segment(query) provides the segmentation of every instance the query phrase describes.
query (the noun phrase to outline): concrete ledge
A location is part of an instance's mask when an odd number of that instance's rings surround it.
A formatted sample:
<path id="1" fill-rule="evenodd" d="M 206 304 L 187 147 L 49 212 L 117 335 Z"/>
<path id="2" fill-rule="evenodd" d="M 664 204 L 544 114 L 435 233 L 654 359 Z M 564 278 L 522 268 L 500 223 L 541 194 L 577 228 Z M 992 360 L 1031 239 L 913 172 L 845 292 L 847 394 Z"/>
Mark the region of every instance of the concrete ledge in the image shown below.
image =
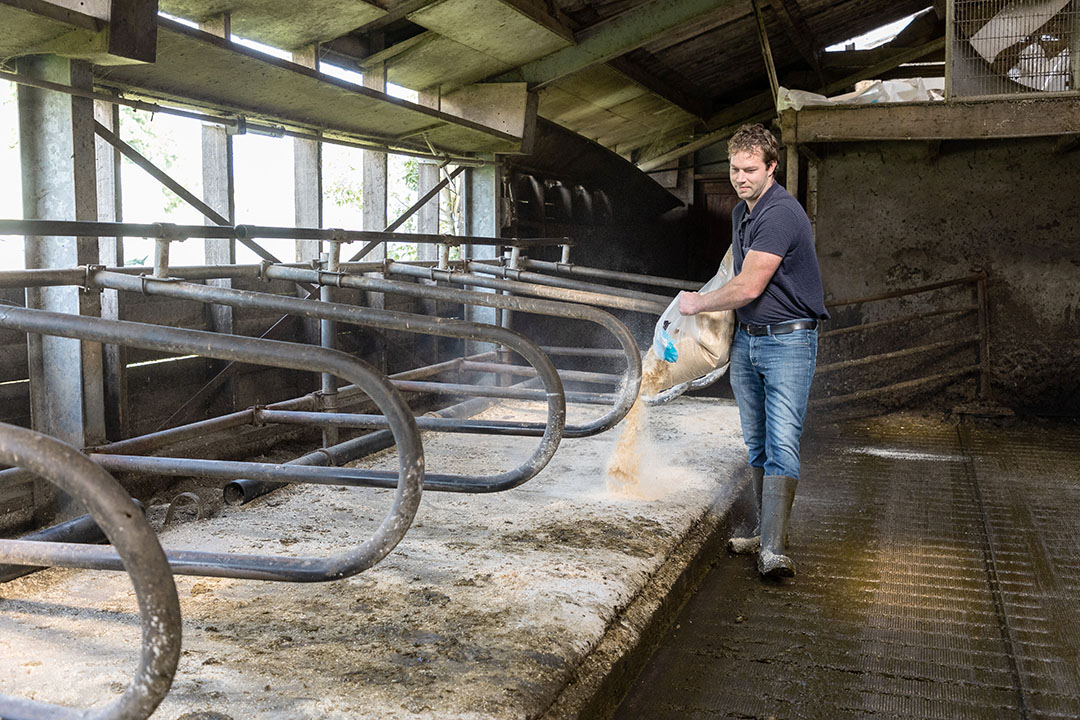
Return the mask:
<path id="1" fill-rule="evenodd" d="M 153 718 L 171 720 L 210 710 L 240 719 L 549 718 L 598 717 L 610 711 L 672 616 L 720 547 L 723 523 L 740 487 L 735 470 L 745 462 L 736 408 L 725 401 L 685 398 L 651 409 L 640 442 L 642 483 L 632 492 L 612 492 L 604 474 L 621 428 L 592 439 L 564 440 L 549 467 L 523 487 L 491 496 L 426 493 L 412 528 L 386 560 L 365 573 L 334 583 L 303 585 L 198 577 L 176 577 L 184 623 L 183 655 L 172 689 Z M 132 677 L 138 644 L 138 618 L 129 580 L 124 574 L 53 569 L 0 586 L 0 692 L 81 707 L 100 705 L 114 697 Z M 295 485 L 240 508 L 224 507 L 213 517 L 168 528 L 161 535 L 165 547 L 297 556 L 328 556 L 365 539 L 389 506 L 389 491 Z M 508 469 L 531 453 L 537 439 L 428 434 L 425 438 L 426 465 L 430 472 L 496 472 Z M 494 407 L 482 417 L 538 419 L 536 407 Z M 394 456 L 372 458 L 368 465 L 390 467 Z M 571 408 L 572 422 L 598 410 Z"/>
<path id="2" fill-rule="evenodd" d="M 748 477 L 734 475 L 730 484 L 724 484 L 715 501 L 689 530 L 638 594 L 610 625 L 595 649 L 583 659 L 574 678 L 542 717 L 549 720 L 576 718 L 594 720 L 611 716 L 657 647 L 685 603 L 697 588 L 718 554 L 725 551 L 726 541 L 744 517 L 740 494 L 748 485 Z"/>

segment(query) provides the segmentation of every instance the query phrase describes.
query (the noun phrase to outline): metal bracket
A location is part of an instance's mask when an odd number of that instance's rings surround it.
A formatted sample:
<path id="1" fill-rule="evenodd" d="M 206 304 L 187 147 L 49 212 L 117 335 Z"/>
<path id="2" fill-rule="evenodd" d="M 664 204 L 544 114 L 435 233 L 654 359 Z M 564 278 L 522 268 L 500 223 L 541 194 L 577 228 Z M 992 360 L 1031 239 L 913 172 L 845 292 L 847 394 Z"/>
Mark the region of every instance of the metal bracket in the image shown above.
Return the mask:
<path id="1" fill-rule="evenodd" d="M 237 116 L 234 120 L 234 124 L 225 126 L 227 136 L 242 135 L 247 134 L 247 125 L 246 118 L 242 116 Z"/>
<path id="2" fill-rule="evenodd" d="M 149 295 L 146 290 L 148 281 L 171 283 L 181 282 L 183 278 L 169 277 L 158 277 L 146 274 L 147 273 L 142 273 L 139 275 L 141 291 L 143 295 Z"/>
<path id="3" fill-rule="evenodd" d="M 83 292 L 89 292 L 94 291 L 101 293 L 103 288 L 96 286 L 91 286 L 90 279 L 90 275 L 95 272 L 105 269 L 105 266 L 101 264 L 88 264 L 84 266 L 84 279 L 83 286 L 79 289 Z"/>

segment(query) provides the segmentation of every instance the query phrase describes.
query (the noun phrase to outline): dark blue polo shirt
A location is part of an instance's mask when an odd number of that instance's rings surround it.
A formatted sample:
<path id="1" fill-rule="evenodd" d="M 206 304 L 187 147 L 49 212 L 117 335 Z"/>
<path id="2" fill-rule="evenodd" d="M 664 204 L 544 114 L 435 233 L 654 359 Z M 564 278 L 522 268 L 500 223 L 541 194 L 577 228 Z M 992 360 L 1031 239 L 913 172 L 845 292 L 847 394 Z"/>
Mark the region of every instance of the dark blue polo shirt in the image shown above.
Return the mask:
<path id="1" fill-rule="evenodd" d="M 756 325 L 767 325 L 805 318 L 825 319 L 829 317 L 824 304 L 823 290 L 810 221 L 802 207 L 782 186 L 775 182 L 758 200 L 752 213 L 748 213 L 745 199 L 736 204 L 732 215 L 733 267 L 735 274 L 740 273 L 746 252 L 756 250 L 780 256 L 782 261 L 761 296 L 735 312 L 741 322 Z"/>

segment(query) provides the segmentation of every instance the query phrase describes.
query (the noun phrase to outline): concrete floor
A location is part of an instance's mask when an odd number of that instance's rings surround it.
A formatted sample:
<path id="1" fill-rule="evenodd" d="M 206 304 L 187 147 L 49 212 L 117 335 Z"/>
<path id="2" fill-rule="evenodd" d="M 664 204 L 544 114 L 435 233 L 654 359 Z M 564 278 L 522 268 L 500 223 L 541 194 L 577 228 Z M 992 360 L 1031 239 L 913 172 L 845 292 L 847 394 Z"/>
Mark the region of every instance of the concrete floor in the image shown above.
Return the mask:
<path id="1" fill-rule="evenodd" d="M 426 492 L 412 527 L 394 551 L 370 571 L 333 583 L 303 585 L 184 576 L 176 577 L 183 618 L 183 655 L 171 690 L 153 720 L 228 718 L 235 720 L 309 720 L 579 717 L 650 626 L 705 546 L 737 493 L 734 472 L 745 460 L 735 407 L 725 400 L 683 398 L 649 411 L 637 448 L 644 453 L 639 484 L 632 488 L 609 488 L 606 469 L 622 427 L 596 437 L 564 441 L 540 475 L 515 490 L 487 496 Z M 51 569 L 0 586 L 0 693 L 80 707 L 100 706 L 120 693 L 134 674 L 140 624 L 128 576 L 124 573 Z M 223 507 L 211 517 L 169 525 L 160 535 L 164 547 L 325 557 L 365 539 L 387 510 L 389 491 L 310 486 L 287 487 L 241 508 Z M 429 472 L 502 472 L 529 455 L 537 439 L 425 434 L 425 460 Z M 483 418 L 543 420 L 539 407 L 519 404 L 490 409 Z M 597 409 L 571 408 L 570 421 L 580 422 Z M 370 466 L 394 467 L 393 456 L 371 459 Z"/>
<path id="2" fill-rule="evenodd" d="M 745 718 L 986 720 L 1080 718 L 1080 426 L 1074 423 L 977 422 L 960 426 L 901 416 L 817 428 L 805 441 L 803 473 L 793 513 L 792 550 L 800 574 L 790 582 L 762 582 L 751 558 L 720 556 L 615 714 L 616 720 Z"/>

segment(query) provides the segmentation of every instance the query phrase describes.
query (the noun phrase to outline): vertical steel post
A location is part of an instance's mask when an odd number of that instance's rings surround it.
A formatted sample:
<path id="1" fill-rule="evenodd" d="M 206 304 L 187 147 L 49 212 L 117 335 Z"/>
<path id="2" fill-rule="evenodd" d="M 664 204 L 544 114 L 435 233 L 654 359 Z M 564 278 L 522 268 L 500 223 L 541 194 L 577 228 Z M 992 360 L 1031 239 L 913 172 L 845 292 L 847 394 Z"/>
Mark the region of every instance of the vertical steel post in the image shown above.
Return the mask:
<path id="1" fill-rule="evenodd" d="M 166 278 L 169 276 L 169 260 L 171 239 L 166 237 L 156 238 L 155 245 L 154 270 L 153 277 Z"/>
<path id="2" fill-rule="evenodd" d="M 321 376 L 321 402 L 323 410 L 331 412 L 336 411 L 338 404 L 338 393 L 337 378 L 332 374 L 324 372 Z M 337 240 L 330 240 L 329 245 L 329 252 L 325 254 L 323 260 L 324 270 L 331 273 L 336 273 L 340 271 L 340 262 L 341 242 Z M 321 345 L 328 349 L 336 349 L 336 337 L 338 330 L 337 322 L 323 318 L 320 323 L 321 335 Z M 323 429 L 323 439 L 324 447 L 329 447 L 335 445 L 339 442 L 339 432 L 337 427 L 328 427 Z M 330 303 L 335 301 L 332 285 L 324 282 L 320 288 L 320 299 L 324 302 Z"/>
<path id="3" fill-rule="evenodd" d="M 510 251 L 510 256 L 507 263 L 508 267 L 515 270 L 520 268 L 521 264 L 521 252 L 519 247 L 515 246 L 511 246 Z M 508 309 L 497 310 L 499 323 L 503 328 L 511 329 L 513 316 L 513 312 Z M 499 353 L 499 361 L 503 363 L 509 363 L 511 360 L 511 353 L 506 347 L 500 347 L 498 351 Z M 506 376 L 498 377 L 499 385 L 507 385 L 512 384 L 513 378 Z M 512 295 L 512 291 L 499 291 L 505 295 Z"/>

